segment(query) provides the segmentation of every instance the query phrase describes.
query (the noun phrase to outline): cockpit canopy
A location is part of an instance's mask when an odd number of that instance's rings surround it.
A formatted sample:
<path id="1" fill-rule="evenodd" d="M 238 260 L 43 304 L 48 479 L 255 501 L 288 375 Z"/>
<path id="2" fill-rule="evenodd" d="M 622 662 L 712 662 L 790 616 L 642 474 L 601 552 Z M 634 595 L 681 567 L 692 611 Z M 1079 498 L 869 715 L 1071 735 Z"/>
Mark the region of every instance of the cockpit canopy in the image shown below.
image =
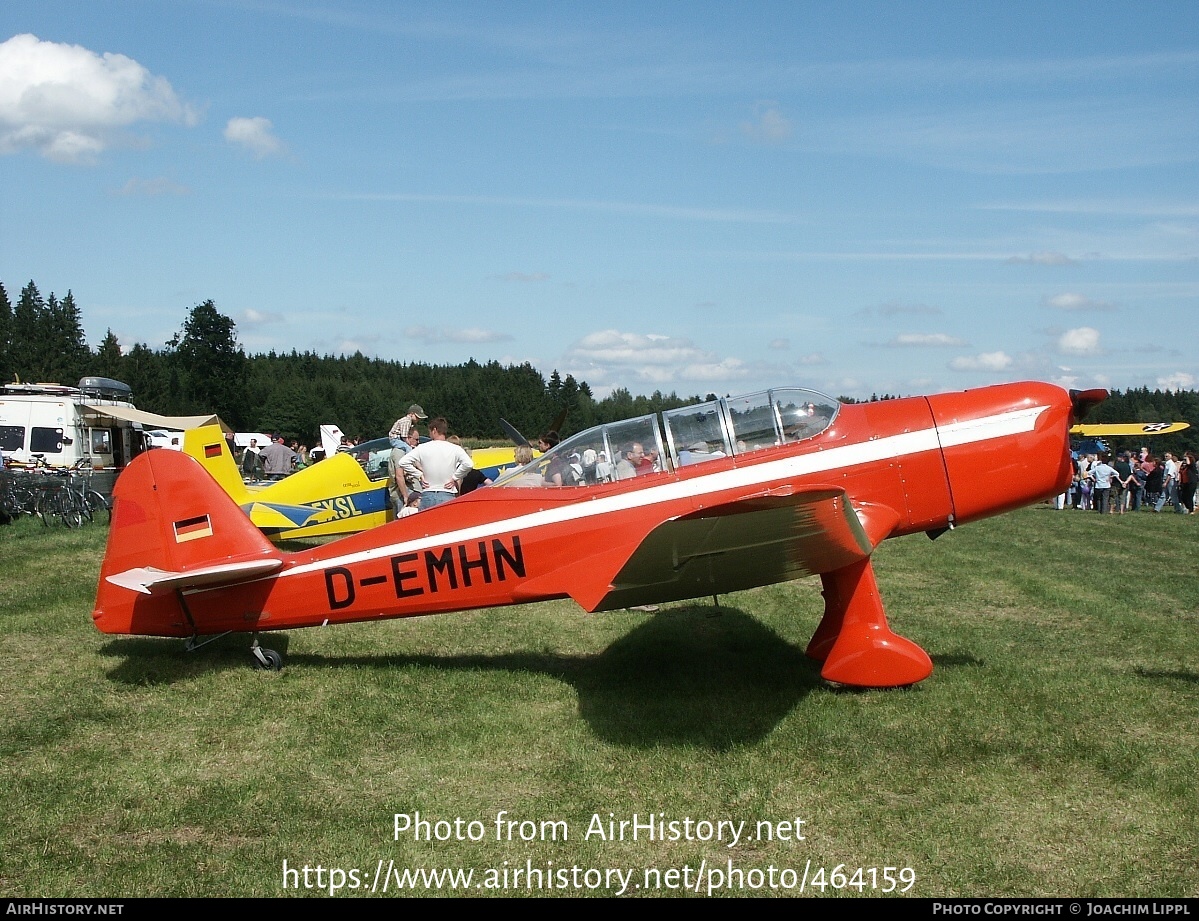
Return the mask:
<path id="1" fill-rule="evenodd" d="M 494 485 L 513 487 L 595 485 L 645 474 L 674 470 L 720 458 L 739 456 L 801 441 L 823 432 L 832 424 L 840 409 L 839 401 L 818 392 L 796 388 L 784 388 L 717 400 L 597 426 L 569 438 L 528 465 L 504 474 Z"/>

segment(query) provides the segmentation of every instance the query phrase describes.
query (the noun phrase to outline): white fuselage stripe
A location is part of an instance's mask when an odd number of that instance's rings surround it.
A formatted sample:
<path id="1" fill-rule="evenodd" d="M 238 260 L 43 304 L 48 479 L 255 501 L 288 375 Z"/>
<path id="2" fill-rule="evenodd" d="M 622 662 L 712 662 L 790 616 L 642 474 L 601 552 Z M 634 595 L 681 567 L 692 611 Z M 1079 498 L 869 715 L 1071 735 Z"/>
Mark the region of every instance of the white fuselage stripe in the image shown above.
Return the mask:
<path id="1" fill-rule="evenodd" d="M 850 469 L 859 465 L 898 458 L 941 448 L 977 443 L 1031 431 L 1046 406 L 1039 406 L 942 426 L 935 427 L 797 455 L 681 480 L 677 480 L 587 501 L 581 488 L 579 501 L 515 517 L 364 550 L 290 568 L 271 577 L 283 578 L 449 544 L 469 541 L 525 529 L 531 529 L 699 496 L 827 471 Z"/>

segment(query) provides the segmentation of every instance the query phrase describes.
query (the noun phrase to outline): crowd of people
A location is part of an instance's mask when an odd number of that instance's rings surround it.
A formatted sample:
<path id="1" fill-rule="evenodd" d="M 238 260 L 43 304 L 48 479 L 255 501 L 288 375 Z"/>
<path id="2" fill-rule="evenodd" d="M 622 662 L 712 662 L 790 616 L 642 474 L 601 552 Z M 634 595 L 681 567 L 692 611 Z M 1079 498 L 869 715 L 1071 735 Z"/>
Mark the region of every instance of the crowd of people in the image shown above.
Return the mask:
<path id="1" fill-rule="evenodd" d="M 294 472 L 312 464 L 308 447 L 294 439 L 288 444 L 282 435 L 274 434 L 266 445 L 259 445 L 257 438 L 252 437 L 241 455 L 240 462 L 241 471 L 244 478 L 252 480 L 280 480 Z"/>
<path id="2" fill-rule="evenodd" d="M 388 490 L 398 517 L 404 517 L 435 506 L 491 482 L 475 469 L 469 452 L 463 448 L 457 436 L 450 435 L 448 421 L 443 417 L 430 419 L 421 406 L 414 404 L 393 425 L 387 436 L 392 446 L 389 467 Z M 282 435 L 274 434 L 266 445 L 258 445 L 258 438 L 251 438 L 239 460 L 242 476 L 248 480 L 279 480 L 316 462 L 308 448 L 296 440 L 288 444 Z M 338 451 L 353 453 L 359 447 L 353 438 L 342 435 Z M 423 439 L 418 425 L 426 419 L 428 436 Z"/>
<path id="3" fill-rule="evenodd" d="M 1167 451 L 1160 459 L 1143 447 L 1139 452 L 1120 451 L 1114 455 L 1107 452 L 1080 454 L 1074 460 L 1075 475 L 1070 489 L 1055 499 L 1055 508 L 1092 510 L 1105 514 L 1122 514 L 1146 509 L 1159 513 L 1168 508 L 1180 514 L 1196 514 L 1195 497 L 1199 474 L 1195 452 L 1187 451 L 1180 459 Z"/>

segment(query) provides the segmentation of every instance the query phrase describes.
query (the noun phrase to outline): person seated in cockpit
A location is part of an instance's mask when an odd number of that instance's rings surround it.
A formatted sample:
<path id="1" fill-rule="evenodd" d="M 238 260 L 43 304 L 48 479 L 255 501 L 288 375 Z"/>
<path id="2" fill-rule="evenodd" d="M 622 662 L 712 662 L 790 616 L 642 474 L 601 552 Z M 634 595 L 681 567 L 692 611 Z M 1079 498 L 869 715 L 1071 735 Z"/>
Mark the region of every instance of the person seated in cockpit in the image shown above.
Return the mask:
<path id="1" fill-rule="evenodd" d="M 685 466 L 713 459 L 722 458 L 726 456 L 722 450 L 711 451 L 708 444 L 702 441 L 698 441 L 679 452 L 679 466 Z"/>
<path id="2" fill-rule="evenodd" d="M 506 481 L 503 485 L 513 487 L 540 487 L 546 485 L 545 477 L 537 471 L 530 469 L 510 480 Z M 532 463 L 533 458 L 531 446 L 521 445 L 515 448 L 514 455 L 514 460 L 517 467 L 524 467 Z"/>
<path id="3" fill-rule="evenodd" d="M 622 456 L 616 467 L 616 477 L 620 480 L 631 478 L 653 470 L 652 461 L 646 455 L 642 443 L 632 442 L 622 450 Z"/>

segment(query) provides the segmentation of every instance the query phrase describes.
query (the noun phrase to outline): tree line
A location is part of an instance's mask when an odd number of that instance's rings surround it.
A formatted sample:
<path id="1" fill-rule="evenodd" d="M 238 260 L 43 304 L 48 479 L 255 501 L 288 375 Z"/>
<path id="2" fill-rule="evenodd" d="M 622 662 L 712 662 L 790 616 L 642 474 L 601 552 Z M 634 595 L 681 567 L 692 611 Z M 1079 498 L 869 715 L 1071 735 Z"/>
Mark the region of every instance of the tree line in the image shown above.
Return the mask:
<path id="1" fill-rule="evenodd" d="M 14 305 L 0 282 L 0 381 L 53 381 L 74 386 L 84 376 L 110 377 L 130 384 L 137 407 L 168 416 L 217 412 L 235 430 L 273 432 L 312 443 L 322 423 L 335 423 L 347 434 L 370 438 L 384 434 L 412 402 L 422 405 L 431 415 L 445 415 L 459 434 L 480 439 L 504 439 L 501 417 L 529 437 L 539 434 L 564 410 L 563 435 L 597 425 L 716 398 L 714 394 L 680 397 L 675 392 L 636 396 L 624 387 L 597 401 L 587 383 L 553 370 L 548 380 L 530 364 L 504 365 L 494 361 L 447 365 L 400 362 L 354 355 L 322 355 L 309 351 L 247 355 L 237 340 L 236 324 L 208 300 L 188 310 L 177 333 L 159 349 L 140 342 L 123 352 L 111 328 L 94 350 L 86 343 L 80 310 L 70 289 L 62 298 L 41 295 L 34 281 L 27 283 Z M 1178 435 L 1155 437 L 1149 444 L 1154 453 L 1185 450 L 1199 444 L 1199 391 L 1134 389 L 1112 391 L 1110 398 L 1092 411 L 1087 422 L 1191 422 L 1192 428 Z M 1123 448 L 1137 439 L 1115 440 Z M 894 398 L 888 393 L 870 400 Z"/>
<path id="2" fill-rule="evenodd" d="M 277 432 L 312 444 L 322 423 L 335 423 L 350 436 L 375 437 L 385 434 L 412 402 L 422 405 L 430 415 L 445 415 L 460 435 L 482 439 L 505 439 L 499 419 L 504 418 L 524 434 L 533 438 L 565 410 L 564 435 L 597 424 L 685 405 L 701 399 L 657 392 L 649 396 L 636 396 L 622 388 L 597 401 L 587 383 L 555 371 L 547 379 L 530 364 L 504 365 L 494 361 L 446 365 L 400 362 L 354 355 L 322 355 L 309 351 L 247 355 L 237 339 L 236 324 L 209 299 L 188 310 L 177 333 L 159 349 L 140 342 L 123 351 L 110 328 L 94 351 L 86 342 L 79 308 L 70 290 L 63 298 L 43 297 L 34 281 L 27 283 L 14 305 L 0 282 L 0 381 L 53 382 L 74 385 L 84 376 L 108 377 L 130 384 L 137 407 L 164 415 L 189 415 L 214 412 L 237 431 Z"/>

